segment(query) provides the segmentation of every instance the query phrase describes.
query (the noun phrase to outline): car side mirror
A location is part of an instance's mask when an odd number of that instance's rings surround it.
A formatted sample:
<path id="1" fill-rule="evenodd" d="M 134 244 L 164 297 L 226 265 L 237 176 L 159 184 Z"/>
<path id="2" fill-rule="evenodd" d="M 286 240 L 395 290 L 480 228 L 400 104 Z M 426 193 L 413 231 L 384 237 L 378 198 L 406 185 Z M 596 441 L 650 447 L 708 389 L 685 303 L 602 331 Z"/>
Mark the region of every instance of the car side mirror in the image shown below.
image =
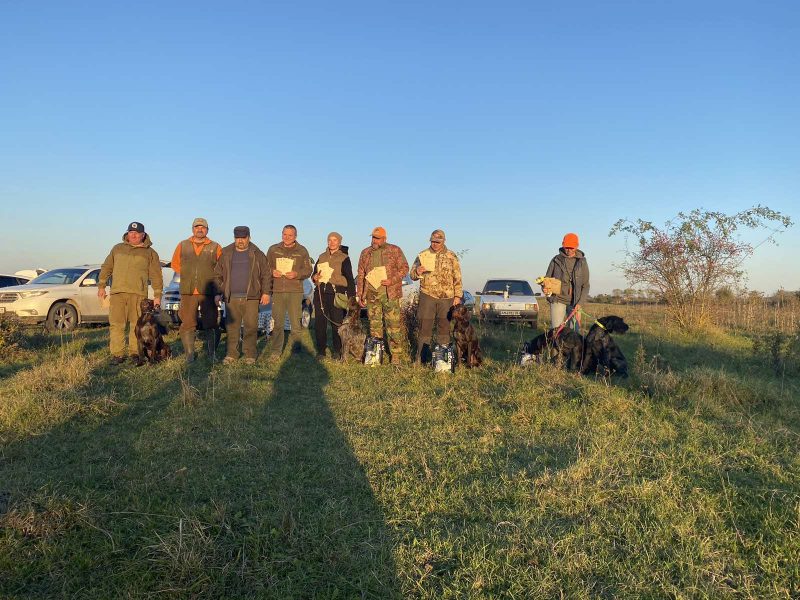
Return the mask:
<path id="1" fill-rule="evenodd" d="M 84 279 L 81 285 L 86 287 L 91 286 L 96 286 L 97 284 L 97 280 L 91 278 L 87 278 L 85 279 Z"/>

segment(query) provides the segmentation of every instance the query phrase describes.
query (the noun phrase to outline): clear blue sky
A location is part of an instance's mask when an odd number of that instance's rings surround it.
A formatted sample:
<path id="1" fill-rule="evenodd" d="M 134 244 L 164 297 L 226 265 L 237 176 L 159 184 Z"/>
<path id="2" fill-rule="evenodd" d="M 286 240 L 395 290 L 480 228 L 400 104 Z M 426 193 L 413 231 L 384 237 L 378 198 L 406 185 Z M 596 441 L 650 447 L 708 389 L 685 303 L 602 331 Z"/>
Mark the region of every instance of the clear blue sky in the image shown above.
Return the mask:
<path id="1" fill-rule="evenodd" d="M 0 221 L 3 225 L 0 272 L 101 261 L 132 219 L 144 222 L 161 257 L 168 258 L 197 215 L 210 220 L 210 237 L 230 244 L 234 225 L 248 224 L 262 249 L 279 240 L 283 223 L 297 224 L 300 240 L 315 258 L 330 230 L 338 230 L 356 252 L 368 244 L 371 227 L 381 224 L 412 260 L 434 228 L 445 228 L 450 248 L 462 251 L 466 289 L 475 290 L 487 276 L 512 275 L 533 278 L 543 273 L 566 231 L 577 231 L 591 268 L 593 294 L 627 286 L 612 264 L 620 260 L 625 239 L 606 235 L 615 220 L 624 217 L 658 221 L 696 207 L 733 212 L 760 203 L 800 219 L 800 2 L 737 1 L 406 2 L 224 2 L 0 1 Z M 746 265 L 752 290 L 800 289 L 800 224 L 778 237 L 779 246 L 763 245 Z"/>

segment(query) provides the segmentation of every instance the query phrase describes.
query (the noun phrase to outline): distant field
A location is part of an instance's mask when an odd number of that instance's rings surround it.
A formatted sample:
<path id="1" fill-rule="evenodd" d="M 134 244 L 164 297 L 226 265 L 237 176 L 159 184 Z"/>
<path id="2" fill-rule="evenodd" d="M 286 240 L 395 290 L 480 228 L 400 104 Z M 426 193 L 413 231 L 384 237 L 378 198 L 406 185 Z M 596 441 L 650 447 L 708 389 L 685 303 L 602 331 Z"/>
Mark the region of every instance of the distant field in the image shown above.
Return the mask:
<path id="1" fill-rule="evenodd" d="M 718 330 L 698 337 L 675 333 L 659 309 L 589 305 L 591 315 L 623 314 L 633 329 L 618 339 L 632 367 L 627 381 L 608 383 L 544 367 L 515 367 L 518 345 L 536 333 L 529 328 L 479 326 L 487 361 L 481 369 L 449 376 L 409 367 L 376 368 L 317 361 L 308 353 L 289 356 L 278 364 L 221 366 L 198 361 L 187 371 L 181 357 L 155 367 L 109 366 L 106 328 L 84 330 L 64 338 L 48 337 L 0 362 L 0 598 L 206 597 L 211 598 L 556 598 L 561 597 L 800 598 L 800 384 L 792 366 L 777 372 L 768 355 L 755 353 L 748 335 Z"/>

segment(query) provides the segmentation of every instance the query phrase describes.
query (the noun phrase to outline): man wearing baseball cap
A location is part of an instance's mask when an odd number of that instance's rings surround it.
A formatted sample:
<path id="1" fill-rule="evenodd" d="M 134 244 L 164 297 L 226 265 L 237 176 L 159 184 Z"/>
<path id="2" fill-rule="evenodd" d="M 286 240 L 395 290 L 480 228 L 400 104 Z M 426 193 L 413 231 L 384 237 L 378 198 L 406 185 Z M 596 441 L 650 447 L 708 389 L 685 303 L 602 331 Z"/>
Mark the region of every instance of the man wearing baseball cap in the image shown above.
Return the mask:
<path id="1" fill-rule="evenodd" d="M 561 293 L 549 295 L 551 319 L 551 327 L 559 327 L 564 321 L 567 315 L 575 309 L 573 328 L 578 332 L 580 327 L 580 309 L 587 300 L 590 286 L 589 281 L 589 269 L 584 253 L 578 249 L 579 241 L 577 234 L 568 232 L 563 238 L 561 247 L 558 254 L 551 260 L 546 272 L 546 276 L 561 280 Z"/>
<path id="2" fill-rule="evenodd" d="M 417 317 L 420 325 L 415 362 L 420 362 L 424 346 L 430 342 L 434 321 L 439 319 L 435 339 L 437 344 L 448 344 L 450 340 L 450 329 L 447 315 L 450 308 L 461 302 L 463 291 L 460 264 L 457 256 L 445 246 L 446 237 L 443 230 L 437 229 L 431 233 L 429 247 L 419 253 L 412 266 L 410 275 L 412 280 L 420 280 L 420 291 Z M 435 268 L 429 271 L 422 263 L 422 255 L 433 258 Z"/>
<path id="3" fill-rule="evenodd" d="M 409 269 L 407 261 L 402 251 L 398 246 L 387 243 L 387 233 L 383 227 L 377 227 L 372 230 L 371 245 L 362 251 L 359 259 L 356 283 L 358 298 L 361 306 L 367 308 L 370 327 L 370 336 L 384 340 L 384 324 L 392 364 L 402 364 L 410 361 L 407 337 L 402 319 L 400 303 L 402 296 L 402 282 Z M 374 287 L 367 279 L 367 274 L 378 267 L 386 267 L 386 279 L 380 281 L 378 287 Z"/>
<path id="4" fill-rule="evenodd" d="M 179 331 L 187 362 L 193 362 L 195 336 L 199 308 L 201 324 L 206 336 L 206 354 L 209 360 L 213 360 L 220 335 L 218 325 L 218 314 L 215 297 L 217 293 L 215 281 L 215 268 L 222 251 L 221 246 L 207 237 L 209 227 L 206 218 L 198 217 L 192 221 L 192 235 L 178 244 L 172 256 L 171 267 L 180 277 L 180 288 L 181 300 L 179 312 L 181 323 Z"/>
<path id="5" fill-rule="evenodd" d="M 97 295 L 102 301 L 106 296 L 106 287 L 108 279 L 112 279 L 110 298 L 109 322 L 110 326 L 110 348 L 113 364 L 119 364 L 125 361 L 125 327 L 129 325 L 128 340 L 128 352 L 133 360 L 138 360 L 138 345 L 135 333 L 135 324 L 141 314 L 140 302 L 148 295 L 148 279 L 154 291 L 154 305 L 160 306 L 163 283 L 162 273 L 158 254 L 152 247 L 152 243 L 141 222 L 131 222 L 122 238 L 122 243 L 115 244 L 100 269 Z"/>
<path id="6" fill-rule="evenodd" d="M 218 299 L 224 299 L 226 304 L 226 324 L 227 350 L 223 363 L 227 365 L 234 363 L 239 357 L 239 332 L 243 331 L 241 348 L 245 364 L 254 364 L 256 360 L 259 305 L 267 305 L 270 300 L 267 289 L 269 275 L 265 255 L 250 239 L 250 227 L 241 225 L 234 228 L 234 242 L 224 248 L 215 269 L 217 286 L 221 294 Z"/>

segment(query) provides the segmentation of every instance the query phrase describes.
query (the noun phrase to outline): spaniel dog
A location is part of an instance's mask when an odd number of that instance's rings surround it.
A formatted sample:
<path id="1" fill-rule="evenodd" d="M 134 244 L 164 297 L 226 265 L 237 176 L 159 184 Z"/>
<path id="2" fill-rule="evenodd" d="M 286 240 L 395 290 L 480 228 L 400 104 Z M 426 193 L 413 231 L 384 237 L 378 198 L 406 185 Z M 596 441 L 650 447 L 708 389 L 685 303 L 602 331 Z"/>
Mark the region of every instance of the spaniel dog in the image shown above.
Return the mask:
<path id="1" fill-rule="evenodd" d="M 361 308 L 358 301 L 355 297 L 350 297 L 346 315 L 338 329 L 338 333 L 342 342 L 342 347 L 341 360 L 346 363 L 351 358 L 355 359 L 360 362 L 364 361 L 366 335 L 361 322 L 360 314 Z"/>
<path id="2" fill-rule="evenodd" d="M 455 341 L 456 359 L 457 364 L 464 364 L 469 368 L 477 367 L 481 365 L 482 361 L 482 354 L 476 331 L 470 321 L 471 315 L 470 309 L 463 304 L 459 304 L 451 307 L 448 312 L 447 317 L 451 323 L 453 336 Z"/>
<path id="3" fill-rule="evenodd" d="M 523 348 L 523 353 L 533 355 L 536 362 L 540 363 L 547 361 L 560 365 L 569 370 L 577 370 L 581 368 L 583 352 L 583 337 L 572 329 L 563 328 L 559 334 L 557 328 L 553 328 L 526 343 Z"/>
<path id="4" fill-rule="evenodd" d="M 614 374 L 624 377 L 628 377 L 628 367 L 626 359 L 610 334 L 623 334 L 627 332 L 629 327 L 621 317 L 611 315 L 600 318 L 593 324 L 585 338 L 585 348 L 581 372 L 584 374 L 599 373 L 605 376 Z"/>
<path id="5" fill-rule="evenodd" d="M 171 348 L 164 342 L 162 325 L 158 321 L 154 315 L 155 309 L 153 300 L 144 298 L 140 303 L 141 315 L 135 324 L 135 334 L 138 344 L 138 355 L 137 366 L 141 366 L 148 360 L 151 364 L 171 357 Z"/>

